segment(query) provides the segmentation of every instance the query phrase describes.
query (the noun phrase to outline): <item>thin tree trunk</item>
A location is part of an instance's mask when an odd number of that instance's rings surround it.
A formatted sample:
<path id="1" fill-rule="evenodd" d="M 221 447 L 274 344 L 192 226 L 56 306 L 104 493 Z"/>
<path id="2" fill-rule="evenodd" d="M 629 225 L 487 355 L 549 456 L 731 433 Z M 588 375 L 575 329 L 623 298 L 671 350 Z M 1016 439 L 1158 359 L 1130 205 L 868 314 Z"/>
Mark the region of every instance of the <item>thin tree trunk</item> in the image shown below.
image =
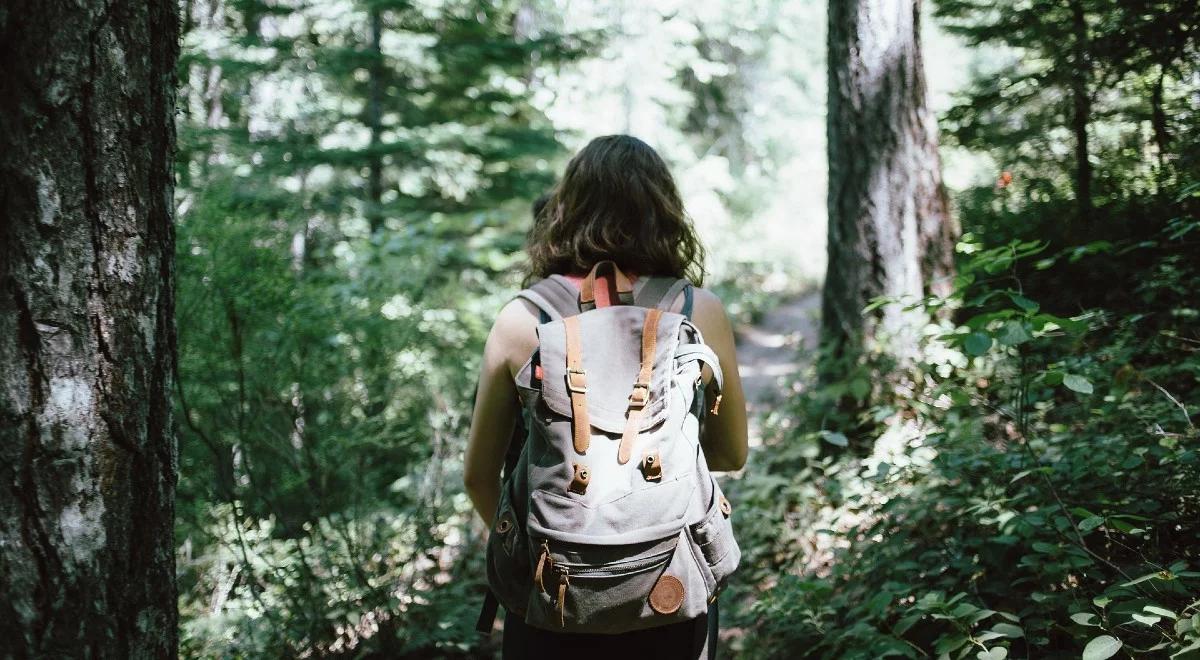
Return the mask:
<path id="1" fill-rule="evenodd" d="M 1159 65 L 1159 73 L 1152 86 L 1151 99 L 1151 122 L 1154 134 L 1154 140 L 1157 150 L 1158 165 L 1161 170 L 1165 163 L 1167 154 L 1170 147 L 1171 137 L 1164 105 L 1164 86 L 1167 66 Z"/>
<path id="2" fill-rule="evenodd" d="M 1092 198 L 1092 181 L 1093 177 L 1088 140 L 1088 130 L 1091 119 L 1092 109 L 1091 91 L 1089 82 L 1091 78 L 1091 63 L 1088 30 L 1083 6 L 1079 0 L 1070 0 L 1074 38 L 1074 70 L 1071 77 L 1072 120 L 1071 120 L 1075 143 L 1075 191 L 1078 219 L 1082 225 L 1091 218 L 1094 210 Z"/>
<path id="3" fill-rule="evenodd" d="M 828 263 L 823 299 L 823 339 L 828 350 L 822 362 L 822 376 L 828 381 L 844 375 L 844 369 L 862 355 L 870 341 L 887 339 L 884 350 L 902 364 L 914 357 L 916 334 L 924 317 L 918 312 L 902 312 L 902 305 L 888 305 L 864 315 L 863 310 L 876 296 L 905 297 L 913 300 L 931 293 L 944 294 L 949 290 L 956 230 L 942 185 L 935 121 L 927 106 L 925 81 L 920 50 L 919 0 L 829 0 L 827 145 L 829 166 L 828 211 Z"/>
<path id="4" fill-rule="evenodd" d="M 383 28 L 381 10 L 376 6 L 372 6 L 370 13 L 371 30 L 369 96 L 367 106 L 367 121 L 370 134 L 370 147 L 368 181 L 368 209 L 367 216 L 372 232 L 378 231 L 383 225 L 382 200 L 383 185 L 382 180 L 383 161 L 379 149 L 381 145 L 383 81 L 383 58 L 381 46 Z"/>
<path id="5" fill-rule="evenodd" d="M 129 3 L 13 1 L 0 12 L 0 345 L 0 617 L 0 642 L 6 657 L 161 658 L 178 653 L 173 523 L 177 460 L 171 401 L 175 352 L 172 214 L 175 70 L 179 21 L 177 2 L 165 0 Z"/>

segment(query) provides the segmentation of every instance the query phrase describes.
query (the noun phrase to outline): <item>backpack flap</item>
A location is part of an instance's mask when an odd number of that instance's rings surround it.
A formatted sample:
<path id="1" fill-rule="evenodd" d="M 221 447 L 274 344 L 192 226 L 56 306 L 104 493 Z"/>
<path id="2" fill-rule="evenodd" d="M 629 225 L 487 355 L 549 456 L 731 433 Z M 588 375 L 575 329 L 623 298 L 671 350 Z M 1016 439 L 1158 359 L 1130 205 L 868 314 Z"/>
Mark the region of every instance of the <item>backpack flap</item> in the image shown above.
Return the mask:
<path id="1" fill-rule="evenodd" d="M 638 380 L 641 363 L 642 330 L 649 309 L 627 305 L 618 305 L 593 310 L 576 317 L 580 336 L 582 369 L 586 376 L 586 400 L 588 420 L 593 428 L 612 435 L 621 435 L 625 429 L 633 386 Z M 674 371 L 672 362 L 679 343 L 680 328 L 686 318 L 679 314 L 662 312 L 657 328 L 653 366 L 650 377 L 649 396 L 636 430 L 643 431 L 658 425 L 669 414 L 667 396 Z M 568 386 L 567 341 L 564 321 L 560 320 L 538 325 L 539 347 L 543 377 L 540 384 L 542 399 L 552 411 L 565 417 L 573 417 L 570 390 Z"/>

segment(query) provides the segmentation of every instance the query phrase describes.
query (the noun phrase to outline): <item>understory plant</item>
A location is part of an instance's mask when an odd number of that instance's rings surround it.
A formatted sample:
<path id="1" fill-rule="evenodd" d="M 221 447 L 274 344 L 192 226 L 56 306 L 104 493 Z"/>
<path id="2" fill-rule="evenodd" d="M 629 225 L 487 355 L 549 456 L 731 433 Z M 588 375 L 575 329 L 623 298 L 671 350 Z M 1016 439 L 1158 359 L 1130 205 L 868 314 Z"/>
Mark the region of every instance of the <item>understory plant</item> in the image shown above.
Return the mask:
<path id="1" fill-rule="evenodd" d="M 1198 189 L 1191 187 L 1177 198 L 1179 213 L 1145 237 L 1062 246 L 1017 238 L 995 245 L 967 233 L 960 244 L 959 275 L 951 297 L 916 303 L 937 319 L 925 329 L 921 355 L 898 387 L 873 392 L 849 381 L 801 397 L 775 415 L 773 439 L 753 454 L 746 478 L 731 484 L 748 565 L 740 589 L 729 595 L 737 605 L 732 646 L 745 657 L 830 658 L 1200 658 L 1200 435 L 1194 417 L 1200 406 L 1199 264 L 1195 258 L 1200 222 L 1186 212 Z M 1089 289 L 1089 277 L 1109 271 L 1123 275 L 1117 293 Z M 858 416 L 838 420 L 832 396 L 857 398 Z"/>

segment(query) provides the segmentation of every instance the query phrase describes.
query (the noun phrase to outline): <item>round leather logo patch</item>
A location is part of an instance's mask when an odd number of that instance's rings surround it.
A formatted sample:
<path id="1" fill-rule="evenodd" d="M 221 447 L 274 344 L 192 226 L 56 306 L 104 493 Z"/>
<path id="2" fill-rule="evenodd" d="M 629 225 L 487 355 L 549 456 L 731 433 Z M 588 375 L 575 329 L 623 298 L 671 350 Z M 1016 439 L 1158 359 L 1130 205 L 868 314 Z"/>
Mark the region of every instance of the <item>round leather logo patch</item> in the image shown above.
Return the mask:
<path id="1" fill-rule="evenodd" d="M 676 612 L 682 604 L 684 596 L 684 587 L 680 580 L 674 576 L 664 573 L 656 582 L 649 595 L 649 603 L 655 612 L 666 615 Z"/>

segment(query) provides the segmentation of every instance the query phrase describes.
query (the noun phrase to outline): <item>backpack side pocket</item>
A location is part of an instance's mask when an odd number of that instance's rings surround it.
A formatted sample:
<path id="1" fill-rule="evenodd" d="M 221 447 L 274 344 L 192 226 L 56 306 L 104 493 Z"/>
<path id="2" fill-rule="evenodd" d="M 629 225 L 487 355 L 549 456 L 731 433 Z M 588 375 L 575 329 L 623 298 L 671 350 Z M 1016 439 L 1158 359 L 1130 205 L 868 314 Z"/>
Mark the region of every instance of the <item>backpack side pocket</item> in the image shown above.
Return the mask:
<path id="1" fill-rule="evenodd" d="M 713 488 L 711 500 L 703 518 L 698 522 L 688 526 L 688 531 L 691 541 L 698 552 L 696 558 L 711 579 L 712 596 L 719 592 L 739 565 L 741 554 L 740 549 L 734 537 L 731 520 L 732 508 L 714 479 L 710 476 Z"/>
<path id="2" fill-rule="evenodd" d="M 496 518 L 490 531 L 486 549 L 487 577 L 489 585 L 499 601 L 508 611 L 523 615 L 527 608 L 532 576 L 527 534 L 513 507 L 507 486 L 502 492 Z"/>

